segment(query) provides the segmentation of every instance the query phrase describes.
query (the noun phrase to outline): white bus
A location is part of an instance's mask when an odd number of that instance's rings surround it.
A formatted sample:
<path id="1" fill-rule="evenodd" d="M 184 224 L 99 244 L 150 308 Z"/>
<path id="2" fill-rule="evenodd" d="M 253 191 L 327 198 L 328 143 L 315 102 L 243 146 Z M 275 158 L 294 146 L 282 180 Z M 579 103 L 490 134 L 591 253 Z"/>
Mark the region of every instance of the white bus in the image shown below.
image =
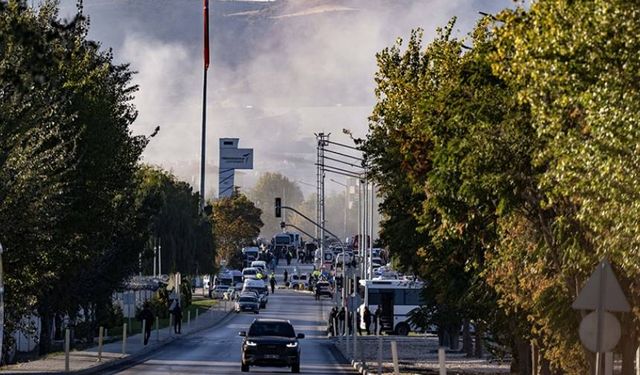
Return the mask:
<path id="1" fill-rule="evenodd" d="M 366 300 L 372 317 L 370 329 L 374 328 L 374 313 L 380 306 L 381 312 L 381 329 L 383 332 L 392 333 L 400 335 L 407 335 L 413 329 L 408 321 L 408 313 L 414 309 L 420 306 L 422 302 L 421 293 L 424 283 L 420 281 L 396 280 L 360 280 L 359 292 L 362 299 L 363 303 L 360 307 L 360 316 L 359 323 L 364 329 L 363 317 L 365 302 Z"/>

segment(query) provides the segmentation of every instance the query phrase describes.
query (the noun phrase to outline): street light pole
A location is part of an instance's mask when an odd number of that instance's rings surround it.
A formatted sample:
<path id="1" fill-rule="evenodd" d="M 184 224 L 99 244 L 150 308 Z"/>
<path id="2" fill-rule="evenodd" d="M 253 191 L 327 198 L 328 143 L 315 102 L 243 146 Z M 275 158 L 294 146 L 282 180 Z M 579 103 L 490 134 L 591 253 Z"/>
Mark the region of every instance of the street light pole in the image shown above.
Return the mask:
<path id="1" fill-rule="evenodd" d="M 370 221 L 370 227 L 369 229 L 370 233 L 369 256 L 372 257 L 373 241 L 374 213 L 375 215 L 375 197 L 376 199 L 375 190 L 375 184 L 372 180 L 371 185 L 371 198 Z M 369 268 L 369 272 L 370 278 L 373 278 L 373 273 L 372 269 L 373 269 L 372 263 L 370 260 Z"/>

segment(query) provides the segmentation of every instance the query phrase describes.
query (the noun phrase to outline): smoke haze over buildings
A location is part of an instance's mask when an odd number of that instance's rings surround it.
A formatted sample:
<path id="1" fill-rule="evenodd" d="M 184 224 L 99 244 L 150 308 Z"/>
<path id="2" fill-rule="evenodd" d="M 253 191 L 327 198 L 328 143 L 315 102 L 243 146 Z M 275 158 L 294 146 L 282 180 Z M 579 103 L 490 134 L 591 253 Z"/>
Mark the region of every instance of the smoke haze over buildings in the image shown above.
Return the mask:
<path id="1" fill-rule="evenodd" d="M 242 148 L 254 148 L 254 171 L 236 172 L 236 184 L 245 189 L 250 188 L 260 173 L 274 170 L 302 183 L 301 187 L 306 193 L 314 190 L 308 185 L 315 182 L 315 132 L 333 133 L 330 139 L 345 143 L 350 142 L 341 130 L 348 127 L 356 137 L 365 136 L 367 129 L 367 119 L 375 102 L 374 91 L 375 53 L 393 44 L 398 37 L 406 38 L 414 27 L 425 29 L 425 43 L 433 39 L 436 27 L 443 26 L 454 16 L 458 16 L 458 35 L 465 35 L 479 18 L 478 11 L 493 13 L 514 4 L 508 0 L 342 0 L 220 1 L 210 0 L 211 65 L 209 69 L 208 112 L 207 193 L 217 188 L 218 137 L 238 137 Z M 140 113 L 133 130 L 139 134 L 150 134 L 156 126 L 161 125 L 161 131 L 151 142 L 144 154 L 144 161 L 162 166 L 198 188 L 202 102 L 202 0 L 84 0 L 84 12 L 91 20 L 90 38 L 113 50 L 117 61 L 130 63 L 133 70 L 138 72 L 133 81 L 141 87 L 134 102 Z M 68 17 L 75 9 L 75 0 L 61 0 L 61 17 Z M 341 191 L 342 187 L 326 182 L 329 190 Z"/>

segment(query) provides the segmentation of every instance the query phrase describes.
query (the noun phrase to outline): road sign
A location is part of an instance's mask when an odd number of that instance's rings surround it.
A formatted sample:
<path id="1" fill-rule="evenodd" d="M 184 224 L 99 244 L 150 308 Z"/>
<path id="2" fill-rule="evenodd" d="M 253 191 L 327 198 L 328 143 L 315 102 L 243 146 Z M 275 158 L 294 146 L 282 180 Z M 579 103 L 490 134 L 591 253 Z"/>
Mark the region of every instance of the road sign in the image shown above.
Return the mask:
<path id="1" fill-rule="evenodd" d="M 601 307 L 604 311 L 625 312 L 630 311 L 630 306 L 618 282 L 609 262 L 605 259 L 600 263 L 587 281 L 576 299 L 572 305 L 573 309 L 586 310 L 596 310 Z"/>
<path id="2" fill-rule="evenodd" d="M 581 341 L 588 350 L 597 353 L 608 352 L 616 346 L 620 336 L 620 325 L 615 316 L 606 311 L 630 312 L 630 306 L 618 282 L 609 262 L 605 258 L 596 268 L 572 305 L 573 309 L 588 310 L 596 310 L 584 318 L 580 324 L 579 333 Z"/>
<path id="3" fill-rule="evenodd" d="M 226 148 L 224 149 L 220 149 L 220 169 L 253 169 L 253 149 L 230 149 Z"/>
<path id="4" fill-rule="evenodd" d="M 597 342 L 598 338 L 598 315 L 596 312 L 592 312 L 585 317 L 582 321 L 579 328 L 579 336 L 584 346 L 593 353 L 602 352 L 610 352 L 617 344 L 621 335 L 621 327 L 616 317 L 612 314 L 607 312 L 603 312 L 603 317 L 602 322 L 600 343 L 599 347 Z"/>

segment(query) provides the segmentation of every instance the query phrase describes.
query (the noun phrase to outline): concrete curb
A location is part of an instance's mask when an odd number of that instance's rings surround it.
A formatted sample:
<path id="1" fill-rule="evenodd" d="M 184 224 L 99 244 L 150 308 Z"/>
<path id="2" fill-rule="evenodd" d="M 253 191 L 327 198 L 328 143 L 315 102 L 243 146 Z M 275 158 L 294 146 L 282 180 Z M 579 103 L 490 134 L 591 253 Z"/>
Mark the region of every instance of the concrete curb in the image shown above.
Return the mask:
<path id="1" fill-rule="evenodd" d="M 196 334 L 200 332 L 217 326 L 225 322 L 234 311 L 233 309 L 225 314 L 218 320 L 202 327 L 198 329 L 187 332 L 179 336 L 174 335 L 152 344 L 135 353 L 119 358 L 88 368 L 77 370 L 73 370 L 69 372 L 47 371 L 43 372 L 33 371 L 0 371 L 0 375 L 25 375 L 23 374 L 36 375 L 67 374 L 85 375 L 108 372 L 120 368 L 126 368 L 142 360 L 151 354 L 180 339 Z"/>
<path id="2" fill-rule="evenodd" d="M 354 361 L 356 360 L 351 360 L 352 367 L 359 373 L 363 375 L 377 375 L 377 370 L 374 374 L 374 372 L 370 372 L 366 366 L 365 366 L 360 362 Z"/>
<path id="3" fill-rule="evenodd" d="M 152 346 L 143 349 L 137 353 L 96 366 L 81 370 L 69 372 L 78 375 L 84 375 L 100 373 L 121 367 L 127 367 L 136 363 L 153 353 L 178 340 L 191 336 L 200 332 L 217 326 L 223 323 L 234 311 L 233 309 L 229 311 L 218 320 L 197 330 L 193 330 L 182 335 L 178 336 L 172 336 L 161 341 Z"/>

